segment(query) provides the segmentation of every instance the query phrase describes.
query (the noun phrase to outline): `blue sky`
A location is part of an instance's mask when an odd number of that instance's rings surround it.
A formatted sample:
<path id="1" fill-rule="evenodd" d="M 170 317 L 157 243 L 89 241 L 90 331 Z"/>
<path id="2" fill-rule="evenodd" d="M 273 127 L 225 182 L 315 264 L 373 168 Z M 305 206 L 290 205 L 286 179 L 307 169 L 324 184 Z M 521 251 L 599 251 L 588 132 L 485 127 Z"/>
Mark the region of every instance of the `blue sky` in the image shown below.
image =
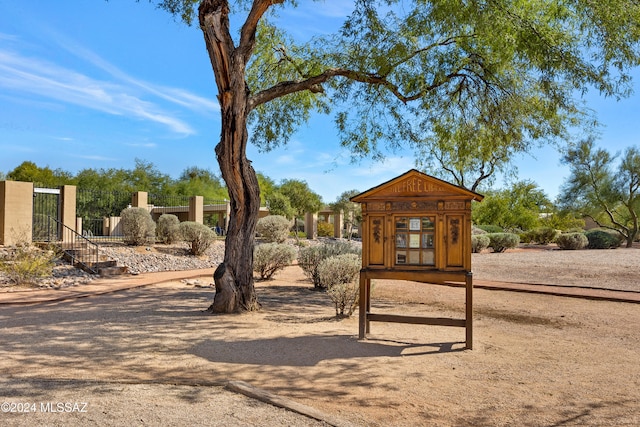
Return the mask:
<path id="1" fill-rule="evenodd" d="M 162 172 L 177 178 L 186 167 L 195 166 L 219 172 L 213 151 L 221 133 L 215 84 L 200 30 L 174 21 L 170 15 L 144 0 L 66 0 L 46 1 L 0 0 L 0 171 L 7 173 L 25 160 L 75 173 L 84 168 L 133 168 L 135 158 L 151 162 Z M 252 146 L 247 154 L 256 169 L 278 182 L 290 178 L 303 180 L 328 203 L 334 201 L 342 192 L 353 189 L 364 191 L 415 167 L 412 152 L 390 154 L 384 163 L 350 163 L 349 153 L 341 149 L 330 119 L 316 116 L 296 134 L 288 145 L 268 153 L 261 153 Z M 639 95 L 619 101 L 590 94 L 586 99 L 603 124 L 598 145 L 615 152 L 638 143 Z M 559 163 L 560 155 L 552 148 L 544 148 L 518 160 L 519 178 L 534 180 L 550 197 L 555 197 L 569 170 Z M 292 22 L 299 35 L 320 32 L 339 24 L 341 17 L 348 12 L 349 0 L 321 3 L 301 1 L 301 8 L 282 16 L 284 22 Z"/>

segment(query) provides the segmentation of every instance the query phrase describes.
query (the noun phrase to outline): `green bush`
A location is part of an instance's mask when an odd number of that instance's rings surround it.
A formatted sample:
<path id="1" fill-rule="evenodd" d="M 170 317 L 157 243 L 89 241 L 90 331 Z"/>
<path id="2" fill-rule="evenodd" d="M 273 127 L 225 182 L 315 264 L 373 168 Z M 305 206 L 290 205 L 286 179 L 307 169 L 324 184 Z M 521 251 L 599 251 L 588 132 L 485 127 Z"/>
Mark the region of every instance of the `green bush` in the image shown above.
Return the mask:
<path id="1" fill-rule="evenodd" d="M 306 239 L 307 237 L 307 235 L 305 231 L 298 231 L 297 234 L 297 238 Z M 290 237 L 295 238 L 296 238 L 296 233 L 295 231 L 291 231 L 289 234 Z"/>
<path id="2" fill-rule="evenodd" d="M 323 289 L 319 276 L 318 269 L 321 262 L 329 257 L 344 254 L 356 254 L 360 257 L 361 250 L 348 242 L 342 241 L 336 241 L 328 243 L 302 248 L 299 253 L 298 258 L 298 264 L 303 270 L 305 276 L 312 280 L 314 287 Z"/>
<path id="3" fill-rule="evenodd" d="M 181 236 L 180 235 L 179 224 L 180 222 L 177 216 L 172 214 L 162 214 L 158 219 L 156 230 L 156 237 L 158 241 L 167 244 L 171 244 L 176 242 L 180 240 Z"/>
<path id="4" fill-rule="evenodd" d="M 504 231 L 501 227 L 494 225 L 477 225 L 476 228 L 483 230 L 487 233 L 501 233 Z"/>
<path id="5" fill-rule="evenodd" d="M 204 254 L 207 249 L 211 246 L 215 239 L 216 235 L 212 230 L 203 224 L 195 222 L 188 221 L 180 223 L 179 228 L 182 239 L 191 244 L 191 254 L 197 256 Z"/>
<path id="6" fill-rule="evenodd" d="M 156 225 L 147 209 L 136 207 L 124 209 L 121 213 L 121 223 L 123 234 L 123 240 L 125 244 L 140 246 L 147 244 L 151 244 L 155 243 L 155 231 Z"/>
<path id="7" fill-rule="evenodd" d="M 471 244 L 473 253 L 478 253 L 485 249 L 489 247 L 490 243 L 490 238 L 485 234 L 471 235 Z"/>
<path id="8" fill-rule="evenodd" d="M 266 280 L 270 279 L 276 272 L 284 268 L 292 263 L 296 256 L 296 251 L 293 247 L 286 244 L 283 244 L 272 242 L 257 245 L 254 250 L 254 260 L 253 271 L 259 274 L 261 279 Z"/>
<path id="9" fill-rule="evenodd" d="M 548 227 L 538 227 L 526 233 L 531 236 L 531 241 L 542 245 L 546 245 L 554 241 L 558 233 L 554 228 Z"/>
<path id="10" fill-rule="evenodd" d="M 58 255 L 52 250 L 41 250 L 27 244 L 25 245 L 20 245 L 9 251 L 9 255 L 5 258 L 0 260 L 0 271 L 4 272 L 8 278 L 10 282 L 18 285 L 27 284 L 35 284 L 38 279 L 51 276 L 53 271 L 54 261 Z"/>
<path id="11" fill-rule="evenodd" d="M 588 240 L 588 249 L 605 249 L 616 248 L 620 246 L 622 242 L 622 240 L 619 234 L 615 232 L 598 229 L 590 230 L 585 233 Z"/>
<path id="12" fill-rule="evenodd" d="M 323 222 L 321 221 L 317 223 L 317 232 L 319 237 L 333 237 L 333 233 L 334 229 L 333 224 L 327 223 L 329 222 Z"/>
<path id="13" fill-rule="evenodd" d="M 580 233 L 584 234 L 585 232 L 586 231 L 582 228 L 578 227 L 574 227 L 563 231 L 563 233 Z"/>
<path id="14" fill-rule="evenodd" d="M 269 215 L 258 220 L 256 227 L 256 231 L 265 241 L 270 242 L 282 243 L 288 239 L 291 226 L 291 221 L 280 215 Z"/>
<path id="15" fill-rule="evenodd" d="M 535 242 L 534 237 L 534 232 L 531 230 L 527 231 L 525 231 L 518 233 L 520 240 L 521 243 L 525 243 L 527 244 Z"/>
<path id="16" fill-rule="evenodd" d="M 559 235 L 556 239 L 556 243 L 560 249 L 569 250 L 576 250 L 586 248 L 589 242 L 587 238 L 584 233 L 572 232 L 574 233 L 563 233 Z"/>
<path id="17" fill-rule="evenodd" d="M 520 241 L 520 237 L 516 234 L 510 233 L 490 233 L 485 236 L 488 236 L 490 240 L 489 246 L 496 252 L 501 253 L 508 249 L 517 247 Z"/>
<path id="18" fill-rule="evenodd" d="M 472 235 L 478 235 L 487 234 L 487 231 L 484 230 L 474 225 L 473 227 L 472 225 Z"/>
<path id="19" fill-rule="evenodd" d="M 321 286 L 327 289 L 327 293 L 335 306 L 336 316 L 343 317 L 350 317 L 358 305 L 359 299 L 359 284 L 358 280 L 361 267 L 361 259 L 358 254 L 348 253 L 329 257 L 321 262 L 318 267 L 318 274 Z"/>

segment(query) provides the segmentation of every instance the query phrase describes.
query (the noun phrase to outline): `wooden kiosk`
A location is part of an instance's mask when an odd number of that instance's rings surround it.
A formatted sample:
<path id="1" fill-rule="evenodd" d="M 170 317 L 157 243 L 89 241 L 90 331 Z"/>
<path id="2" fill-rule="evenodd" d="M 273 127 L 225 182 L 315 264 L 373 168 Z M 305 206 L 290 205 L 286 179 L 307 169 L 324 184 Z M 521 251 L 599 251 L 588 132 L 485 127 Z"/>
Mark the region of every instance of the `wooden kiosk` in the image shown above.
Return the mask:
<path id="1" fill-rule="evenodd" d="M 370 331 L 370 322 L 374 321 L 466 327 L 466 348 L 472 349 L 472 302 L 473 288 L 471 266 L 471 200 L 481 201 L 484 196 L 412 169 L 404 174 L 351 198 L 353 202 L 362 203 L 362 267 L 360 275 L 359 324 L 359 338 L 363 340 Z M 371 279 L 394 279 L 437 284 L 460 283 L 466 287 L 466 319 L 433 318 L 371 313 L 370 295 Z"/>

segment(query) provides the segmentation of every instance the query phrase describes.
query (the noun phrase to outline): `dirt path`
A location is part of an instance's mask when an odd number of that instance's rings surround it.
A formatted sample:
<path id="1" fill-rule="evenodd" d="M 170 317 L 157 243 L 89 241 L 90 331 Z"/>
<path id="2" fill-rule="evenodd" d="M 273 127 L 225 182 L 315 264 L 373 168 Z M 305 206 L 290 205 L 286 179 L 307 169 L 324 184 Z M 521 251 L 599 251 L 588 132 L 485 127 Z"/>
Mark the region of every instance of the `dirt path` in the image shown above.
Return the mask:
<path id="1" fill-rule="evenodd" d="M 215 398 L 224 394 L 219 385 L 230 380 L 243 381 L 329 414 L 338 424 L 370 426 L 557 425 L 640 425 L 640 309 L 639 305 L 482 290 L 475 291 L 474 351 L 463 351 L 464 329 L 374 322 L 369 340 L 357 341 L 357 318 L 337 321 L 327 296 L 312 290 L 297 267 L 290 267 L 273 281 L 257 284 L 264 310 L 256 313 L 228 316 L 212 316 L 201 313 L 212 297 L 212 290 L 189 287 L 177 282 L 72 301 L 1 308 L 0 367 L 3 400 L 21 398 L 39 402 L 83 399 L 89 403 L 88 413 L 56 414 L 0 414 L 3 425 L 33 425 L 32 421 L 54 425 L 120 425 L 128 423 L 155 425 L 215 425 L 214 420 L 227 419 L 227 425 L 314 425 L 311 420 L 278 418 L 292 415 L 258 411 L 261 404 L 233 394 L 217 404 Z M 461 317 L 464 309 L 463 289 L 402 282 L 375 282 L 373 306 L 380 312 L 449 317 Z M 69 389 L 50 379 L 84 381 L 79 388 Z"/>

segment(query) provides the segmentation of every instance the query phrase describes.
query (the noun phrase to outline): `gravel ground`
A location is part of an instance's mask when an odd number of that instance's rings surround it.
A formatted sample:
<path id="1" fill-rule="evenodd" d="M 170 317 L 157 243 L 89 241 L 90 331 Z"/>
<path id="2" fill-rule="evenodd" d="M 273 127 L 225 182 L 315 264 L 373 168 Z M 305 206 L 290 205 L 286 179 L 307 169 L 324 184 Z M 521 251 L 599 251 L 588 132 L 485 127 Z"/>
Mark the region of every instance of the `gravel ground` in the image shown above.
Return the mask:
<path id="1" fill-rule="evenodd" d="M 320 423 L 230 392 L 219 385 L 231 381 L 242 381 L 359 426 L 461 426 L 640 425 L 638 353 L 640 346 L 637 305 L 478 289 L 474 294 L 474 351 L 462 351 L 464 333 L 461 329 L 376 322 L 365 342 L 357 340 L 357 317 L 337 320 L 327 295 L 315 291 L 296 265 L 276 274 L 275 280 L 255 283 L 264 309 L 239 316 L 212 316 L 203 314 L 212 297 L 212 290 L 172 283 L 59 303 L 4 307 L 0 314 L 0 373 L 0 396 L 5 403 L 35 403 L 37 412 L 0 414 L 0 424 L 14 426 L 49 425 L 235 425 L 312 426 Z M 564 251 L 525 247 L 499 254 L 473 254 L 474 277 L 478 279 L 600 287 L 640 291 L 639 249 Z M 375 285 L 373 307 L 381 313 L 457 318 L 465 313 L 463 289 L 382 280 Z M 213 260 L 214 254 L 202 259 L 184 255 L 184 246 L 148 248 L 113 247 L 120 260 L 143 268 L 193 268 Z M 86 412 L 52 413 L 50 404 L 87 402 Z M 142 261 L 146 257 L 156 261 L 147 264 Z"/>
<path id="2" fill-rule="evenodd" d="M 224 241 L 216 241 L 202 256 L 197 257 L 189 254 L 189 245 L 185 243 L 180 243 L 169 245 L 159 245 L 135 247 L 118 244 L 100 245 L 101 253 L 112 259 L 117 261 L 119 266 L 127 266 L 130 273 L 136 274 L 150 272 L 201 269 L 215 267 L 224 260 Z"/>
<path id="3" fill-rule="evenodd" d="M 15 380 L 0 380 L 2 391 L 0 395 L 5 404 L 13 405 L 3 409 L 0 419 L 3 426 L 61 426 L 68 427 L 92 425 L 111 426 L 127 425 L 178 426 L 276 426 L 321 427 L 329 424 L 229 391 L 221 386 L 206 386 L 144 383 L 140 384 L 99 381 L 22 379 Z"/>
<path id="4" fill-rule="evenodd" d="M 475 279 L 522 283 L 575 286 L 640 292 L 640 248 L 623 248 L 603 250 L 558 250 L 555 246 L 543 247 L 536 246 L 530 247 L 524 246 L 516 250 L 509 250 L 503 253 L 495 253 L 485 252 L 472 255 L 472 267 Z"/>
<path id="5" fill-rule="evenodd" d="M 502 253 L 484 252 L 472 255 L 472 267 L 475 279 L 534 284 L 576 286 L 631 291 L 640 291 L 640 248 L 622 248 L 606 250 L 580 250 L 576 251 L 560 250 L 554 245 L 544 246 L 525 246 Z M 148 272 L 189 270 L 215 267 L 224 259 L 224 241 L 216 241 L 203 256 L 197 257 L 189 255 L 189 246 L 185 243 L 136 247 L 117 244 L 100 245 L 101 253 L 111 259 L 116 260 L 119 266 L 127 266 L 130 273 L 137 274 Z M 35 288 L 61 288 L 89 283 L 97 277 L 57 260 L 52 277 L 41 280 Z M 0 271 L 0 291 L 12 289 L 7 278 Z M 304 241 L 305 244 L 320 244 L 326 240 L 320 239 L 316 241 Z M 0 247 L 0 257 L 7 249 Z M 288 244 L 295 245 L 292 239 Z"/>

